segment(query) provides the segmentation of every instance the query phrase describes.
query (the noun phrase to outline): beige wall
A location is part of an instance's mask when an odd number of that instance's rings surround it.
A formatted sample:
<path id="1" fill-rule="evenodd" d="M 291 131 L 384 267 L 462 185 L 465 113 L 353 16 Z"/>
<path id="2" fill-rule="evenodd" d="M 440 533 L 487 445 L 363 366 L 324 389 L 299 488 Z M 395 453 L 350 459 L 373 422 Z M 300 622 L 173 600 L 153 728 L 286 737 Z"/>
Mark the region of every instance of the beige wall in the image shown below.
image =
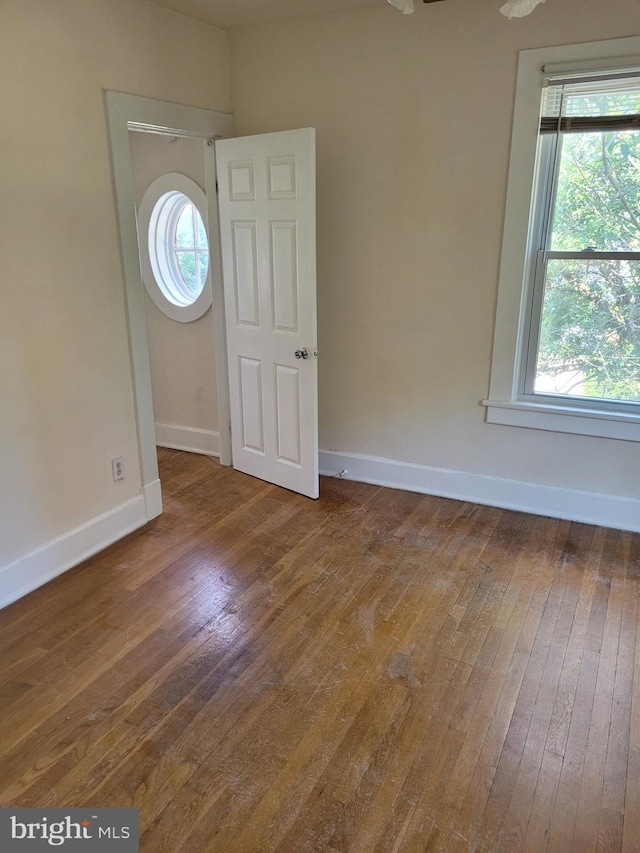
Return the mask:
<path id="1" fill-rule="evenodd" d="M 519 48 L 637 34 L 639 25 L 637 0 L 550 0 L 526 20 L 507 22 L 493 5 L 469 0 L 418 6 L 415 16 L 405 17 L 390 7 L 237 32 L 232 36 L 233 105 L 239 134 L 310 125 L 318 127 L 319 201 L 319 315 L 321 446 L 420 463 L 620 495 L 638 495 L 640 455 L 635 444 L 486 425 L 480 399 L 487 396 L 517 54 Z M 0 565 L 120 505 L 140 491 L 122 275 L 102 90 L 109 89 L 230 112 L 227 35 L 141 0 L 1 0 L 0 9 L 1 290 L 0 331 Z M 123 455 L 128 477 L 119 484 L 111 481 L 110 459 Z"/>
<path id="2" fill-rule="evenodd" d="M 416 3 L 416 15 L 406 17 L 389 7 L 235 32 L 231 35 L 231 79 L 236 131 L 239 135 L 315 125 L 318 139 L 318 281 L 320 400 L 320 446 L 488 475 L 626 496 L 638 496 L 640 455 L 636 444 L 485 424 L 481 400 L 488 395 L 489 378 L 518 49 L 638 34 L 639 24 L 637 0 L 550 0 L 527 19 L 509 22 L 497 12 L 500 5 L 470 0 L 454 0 L 429 6 Z"/>
<path id="3" fill-rule="evenodd" d="M 137 495 L 140 487 L 121 264 L 102 90 L 109 89 L 225 111 L 230 109 L 226 34 L 139 0 L 2 0 L 0 7 L 0 137 L 2 194 L 0 240 L 2 302 L 0 317 L 0 565 Z M 123 455 L 127 474 L 124 482 L 112 483 L 110 459 Z"/>
<path id="4" fill-rule="evenodd" d="M 145 305 L 153 395 L 154 418 L 156 423 L 214 431 L 218 430 L 213 322 L 211 309 L 198 319 L 189 323 L 183 323 L 170 319 L 158 309 L 145 290 Z M 146 190 L 155 179 L 168 172 L 177 172 L 192 178 L 204 191 L 205 183 L 203 148 L 204 140 L 189 138 L 165 138 L 151 134 L 129 133 L 137 205 L 139 205 Z"/>

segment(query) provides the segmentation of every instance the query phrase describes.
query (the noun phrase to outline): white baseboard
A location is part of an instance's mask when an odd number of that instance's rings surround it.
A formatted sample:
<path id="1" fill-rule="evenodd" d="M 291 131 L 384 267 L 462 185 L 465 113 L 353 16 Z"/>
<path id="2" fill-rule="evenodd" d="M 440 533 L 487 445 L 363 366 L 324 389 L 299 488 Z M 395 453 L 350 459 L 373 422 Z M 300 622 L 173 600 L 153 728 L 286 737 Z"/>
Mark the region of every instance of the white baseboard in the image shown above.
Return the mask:
<path id="1" fill-rule="evenodd" d="M 157 446 L 212 456 L 219 457 L 220 432 L 176 425 L 155 423 L 156 442 Z"/>
<path id="2" fill-rule="evenodd" d="M 147 521 L 144 497 L 140 494 L 121 505 L 98 516 L 7 564 L 0 567 L 0 609 L 8 605 L 144 525 Z"/>
<path id="3" fill-rule="evenodd" d="M 547 516 L 636 532 L 640 532 L 640 499 L 569 489 L 464 472 L 338 451 L 320 451 L 319 458 L 320 473 L 333 477 L 346 469 L 344 478 L 357 481 Z"/>
<path id="4" fill-rule="evenodd" d="M 161 483 L 159 479 L 155 479 L 154 481 L 142 487 L 142 493 L 145 505 L 146 520 L 150 521 L 160 515 L 163 511 L 162 498 Z"/>

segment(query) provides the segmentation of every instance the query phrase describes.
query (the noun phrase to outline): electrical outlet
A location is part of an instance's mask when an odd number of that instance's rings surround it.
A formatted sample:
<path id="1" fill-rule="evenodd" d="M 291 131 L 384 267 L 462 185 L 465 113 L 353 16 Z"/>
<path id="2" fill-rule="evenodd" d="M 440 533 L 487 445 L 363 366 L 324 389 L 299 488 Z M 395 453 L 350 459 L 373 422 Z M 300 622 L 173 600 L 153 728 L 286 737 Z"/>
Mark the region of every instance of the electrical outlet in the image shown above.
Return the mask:
<path id="1" fill-rule="evenodd" d="M 112 460 L 112 466 L 113 480 L 118 481 L 124 479 L 125 474 L 124 471 L 124 464 L 123 457 L 119 457 Z"/>

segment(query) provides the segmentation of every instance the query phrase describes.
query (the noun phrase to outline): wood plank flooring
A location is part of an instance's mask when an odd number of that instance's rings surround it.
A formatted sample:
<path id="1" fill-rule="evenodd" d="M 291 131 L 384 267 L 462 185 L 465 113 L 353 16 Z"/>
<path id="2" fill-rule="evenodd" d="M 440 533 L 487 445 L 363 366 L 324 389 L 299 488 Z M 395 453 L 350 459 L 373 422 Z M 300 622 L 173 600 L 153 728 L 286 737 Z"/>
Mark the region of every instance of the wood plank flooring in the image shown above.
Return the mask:
<path id="1" fill-rule="evenodd" d="M 140 810 L 141 850 L 147 853 L 375 853 L 531 851 L 640 851 L 640 536 L 334 479 L 324 479 L 316 503 L 222 467 L 211 459 L 162 449 L 160 459 L 166 513 L 147 527 L 0 613 L 0 806 L 137 806 Z"/>

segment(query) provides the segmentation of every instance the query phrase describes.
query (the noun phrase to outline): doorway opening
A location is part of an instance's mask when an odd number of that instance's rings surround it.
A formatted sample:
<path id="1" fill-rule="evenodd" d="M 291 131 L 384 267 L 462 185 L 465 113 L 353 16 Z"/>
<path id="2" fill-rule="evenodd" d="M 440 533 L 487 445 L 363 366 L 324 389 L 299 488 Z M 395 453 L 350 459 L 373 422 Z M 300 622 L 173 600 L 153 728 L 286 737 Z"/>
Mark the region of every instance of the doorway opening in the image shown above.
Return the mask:
<path id="1" fill-rule="evenodd" d="M 138 237 L 151 377 L 156 445 L 219 457 L 219 433 L 214 329 L 211 315 L 212 293 L 210 258 L 218 252 L 217 234 L 210 235 L 205 191 L 204 139 L 131 131 L 129 136 L 138 224 Z"/>
<path id="2" fill-rule="evenodd" d="M 141 491 L 144 497 L 147 519 L 151 520 L 162 512 L 162 498 L 156 451 L 156 431 L 153 404 L 150 354 L 145 303 L 145 290 L 142 281 L 136 215 L 136 178 L 133 167 L 132 134 L 190 140 L 202 149 L 204 191 L 206 199 L 206 213 L 211 251 L 208 260 L 208 276 L 213 310 L 203 316 L 203 331 L 208 322 L 215 363 L 215 404 L 218 416 L 218 451 L 221 464 L 229 465 L 231 461 L 229 404 L 218 215 L 216 196 L 216 167 L 214 139 L 232 135 L 233 117 L 227 114 L 112 92 L 106 92 L 106 104 L 109 126 L 115 187 L 119 221 L 130 337 L 130 348 L 140 469 Z"/>

